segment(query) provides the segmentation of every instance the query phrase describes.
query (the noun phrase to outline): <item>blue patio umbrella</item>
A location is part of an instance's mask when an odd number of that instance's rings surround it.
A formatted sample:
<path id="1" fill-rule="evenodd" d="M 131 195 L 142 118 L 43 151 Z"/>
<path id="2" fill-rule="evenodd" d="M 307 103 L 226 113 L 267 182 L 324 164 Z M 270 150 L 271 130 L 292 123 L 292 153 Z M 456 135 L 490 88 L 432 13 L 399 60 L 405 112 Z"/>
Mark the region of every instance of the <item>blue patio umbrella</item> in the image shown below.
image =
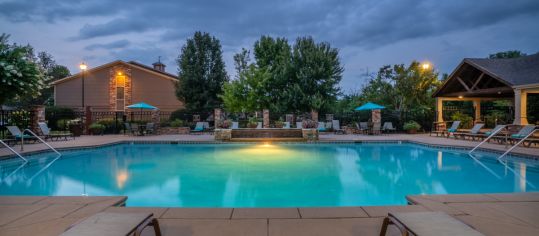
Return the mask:
<path id="1" fill-rule="evenodd" d="M 148 110 L 153 110 L 158 109 L 158 108 L 143 102 L 139 102 L 141 103 L 138 103 L 127 106 L 127 108 L 132 109 L 140 109 L 141 111 L 140 116 L 141 121 L 142 119 L 142 111 L 143 109 Z"/>
<path id="2" fill-rule="evenodd" d="M 358 111 L 367 110 L 376 110 L 385 109 L 385 107 L 371 102 L 369 102 L 361 106 L 354 109 L 354 110 Z"/>

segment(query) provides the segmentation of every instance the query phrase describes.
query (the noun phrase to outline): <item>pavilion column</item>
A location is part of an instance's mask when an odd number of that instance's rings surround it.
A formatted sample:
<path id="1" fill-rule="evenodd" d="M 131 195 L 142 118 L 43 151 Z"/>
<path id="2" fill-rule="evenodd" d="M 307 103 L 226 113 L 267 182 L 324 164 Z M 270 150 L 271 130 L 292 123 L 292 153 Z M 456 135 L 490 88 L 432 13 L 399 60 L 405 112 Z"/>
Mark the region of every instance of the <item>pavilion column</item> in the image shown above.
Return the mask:
<path id="1" fill-rule="evenodd" d="M 515 104 L 515 115 L 514 124 L 520 125 L 524 125 L 528 124 L 527 117 L 527 93 L 521 89 L 516 89 L 514 90 L 515 96 L 515 100 L 514 98 Z"/>
<path id="2" fill-rule="evenodd" d="M 442 114 L 443 108 L 443 98 L 439 97 L 436 97 L 436 122 L 443 122 L 443 112 Z"/>
<path id="3" fill-rule="evenodd" d="M 481 99 L 477 98 L 475 98 L 471 101 L 473 101 L 473 105 L 475 112 L 474 116 L 475 116 L 474 124 L 475 123 L 477 123 L 481 121 Z"/>

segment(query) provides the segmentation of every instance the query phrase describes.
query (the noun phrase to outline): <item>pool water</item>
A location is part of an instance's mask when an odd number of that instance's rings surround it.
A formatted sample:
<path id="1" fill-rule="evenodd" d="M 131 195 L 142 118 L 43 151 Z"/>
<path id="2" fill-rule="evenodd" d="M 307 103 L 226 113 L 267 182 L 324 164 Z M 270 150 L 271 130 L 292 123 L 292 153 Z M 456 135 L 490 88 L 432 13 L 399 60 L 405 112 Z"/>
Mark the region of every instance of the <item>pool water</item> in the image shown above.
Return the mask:
<path id="1" fill-rule="evenodd" d="M 0 162 L 0 195 L 46 195 L 97 196 L 120 195 L 128 196 L 127 206 L 208 207 L 302 207 L 406 204 L 405 195 L 426 194 L 486 193 L 536 191 L 539 184 L 539 173 L 537 163 L 529 160 L 515 160 L 503 165 L 494 161 L 494 154 L 480 154 L 481 164 L 468 156 L 465 151 L 436 149 L 409 143 L 369 144 L 256 144 L 122 144 L 99 148 L 64 152 L 63 156 L 55 160 L 52 153 L 35 155 L 30 163 L 18 169 L 18 163 L 11 161 Z"/>

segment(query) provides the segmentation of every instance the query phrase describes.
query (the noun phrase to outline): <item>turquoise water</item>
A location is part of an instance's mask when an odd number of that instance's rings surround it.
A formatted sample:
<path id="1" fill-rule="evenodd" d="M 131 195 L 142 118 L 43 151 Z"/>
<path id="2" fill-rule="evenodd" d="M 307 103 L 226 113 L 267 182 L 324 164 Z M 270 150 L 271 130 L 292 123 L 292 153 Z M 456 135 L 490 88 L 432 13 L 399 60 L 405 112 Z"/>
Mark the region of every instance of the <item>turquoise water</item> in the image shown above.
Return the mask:
<path id="1" fill-rule="evenodd" d="M 282 207 L 341 206 L 406 204 L 405 195 L 417 194 L 480 193 L 538 191 L 539 175 L 537 164 L 531 161 L 514 161 L 505 166 L 492 160 L 492 156 L 485 154 L 481 157 L 482 165 L 470 158 L 463 151 L 435 149 L 413 144 L 396 144 L 177 144 L 123 144 L 94 149 L 66 152 L 56 161 L 53 154 L 41 154 L 33 158 L 31 163 L 15 171 L 18 165 L 12 161 L 0 163 L 0 195 L 64 195 L 81 196 L 124 195 L 128 196 L 127 206 L 224 207 Z"/>

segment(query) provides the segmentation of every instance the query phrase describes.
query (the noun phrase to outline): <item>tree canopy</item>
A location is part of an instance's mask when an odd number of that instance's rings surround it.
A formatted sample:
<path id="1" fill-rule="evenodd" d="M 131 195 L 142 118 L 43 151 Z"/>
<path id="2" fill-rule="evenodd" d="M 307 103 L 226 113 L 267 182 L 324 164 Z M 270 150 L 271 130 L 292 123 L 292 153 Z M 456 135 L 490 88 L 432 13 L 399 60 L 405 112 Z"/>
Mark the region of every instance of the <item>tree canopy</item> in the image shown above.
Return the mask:
<path id="1" fill-rule="evenodd" d="M 9 44 L 9 35 L 3 33 L 0 37 L 0 104 L 4 104 L 9 99 L 16 99 L 24 97 L 36 97 L 40 95 L 40 91 L 44 86 L 45 74 L 37 63 L 32 59 L 32 48 L 29 46 L 22 46 L 15 44 Z"/>
<path id="2" fill-rule="evenodd" d="M 490 59 L 502 59 L 513 58 L 517 58 L 522 56 L 526 56 L 527 54 L 522 52 L 518 50 L 510 50 L 508 51 L 504 51 L 491 54 L 489 56 Z"/>
<path id="3" fill-rule="evenodd" d="M 176 94 L 179 100 L 183 101 L 187 110 L 192 111 L 209 111 L 216 107 L 220 107 L 222 103 L 220 96 L 223 90 L 223 85 L 228 81 L 228 77 L 222 57 L 222 50 L 219 40 L 207 33 L 199 32 L 195 32 L 194 36 L 188 39 L 186 43 L 182 48 L 177 61 L 179 68 L 179 81 L 176 85 Z"/>
<path id="4" fill-rule="evenodd" d="M 335 102 L 339 91 L 338 84 L 342 78 L 343 68 L 340 64 L 337 49 L 331 47 L 329 43 L 317 43 L 310 37 L 301 37 L 297 39 L 294 45 L 290 46 L 286 38 L 273 38 L 269 36 L 263 36 L 255 42 L 253 51 L 255 62 L 251 63 L 246 70 L 240 71 L 238 78 L 226 85 L 223 97 L 226 109 L 233 111 L 254 111 L 266 108 L 276 112 L 292 112 L 316 110 L 320 110 L 328 107 Z M 245 49 L 234 57 L 237 65 L 242 64 L 236 59 L 245 58 Z"/>

